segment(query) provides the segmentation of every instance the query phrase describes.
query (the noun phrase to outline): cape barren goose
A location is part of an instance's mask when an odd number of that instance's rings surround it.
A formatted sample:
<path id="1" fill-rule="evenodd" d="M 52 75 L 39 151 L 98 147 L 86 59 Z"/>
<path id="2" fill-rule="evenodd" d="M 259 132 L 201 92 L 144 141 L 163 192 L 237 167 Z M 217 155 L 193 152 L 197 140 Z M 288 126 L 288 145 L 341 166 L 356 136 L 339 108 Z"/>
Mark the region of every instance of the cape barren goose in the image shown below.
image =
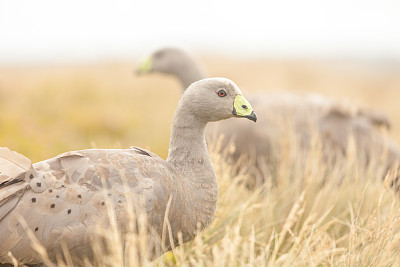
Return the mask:
<path id="1" fill-rule="evenodd" d="M 348 102 L 340 101 L 315 94 L 277 93 L 262 92 L 254 94 L 248 94 L 248 98 L 257 112 L 259 120 L 256 127 L 244 121 L 225 121 L 218 124 L 208 125 L 207 136 L 212 138 L 221 133 L 224 137 L 224 144 L 220 147 L 226 147 L 228 140 L 232 140 L 236 149 L 230 155 L 234 162 L 242 155 L 256 155 L 254 162 L 257 167 L 260 160 L 272 168 L 280 153 L 288 153 L 292 146 L 290 142 L 281 141 L 285 138 L 299 145 L 300 154 L 305 158 L 310 149 L 313 136 L 317 135 L 323 146 L 323 156 L 337 159 L 338 156 L 343 159 L 348 151 L 350 137 L 354 137 L 358 153 L 368 161 L 372 158 L 378 158 L 383 153 L 387 153 L 384 165 L 388 168 L 397 164 L 400 160 L 400 152 L 396 145 L 380 132 L 380 127 L 389 127 L 389 122 L 383 114 L 373 110 L 363 109 Z M 178 48 L 164 48 L 156 51 L 139 65 L 136 73 L 141 74 L 156 72 L 168 74 L 177 77 L 185 89 L 190 83 L 205 77 L 204 71 L 193 56 Z"/>
<path id="2" fill-rule="evenodd" d="M 107 226 L 107 211 L 109 200 L 116 213 L 117 221 L 123 235 L 128 221 L 127 207 L 133 206 L 135 214 L 146 214 L 148 218 L 150 259 L 171 248 L 171 243 L 178 246 L 178 233 L 182 233 L 183 243 L 192 240 L 197 232 L 205 228 L 213 219 L 218 196 L 218 187 L 215 173 L 208 152 L 205 139 L 205 127 L 208 122 L 222 120 L 234 117 L 242 117 L 256 122 L 256 115 L 238 87 L 230 80 L 223 78 L 209 78 L 193 83 L 182 96 L 173 119 L 169 151 L 167 160 L 162 159 L 152 152 L 136 147 L 128 149 L 91 149 L 67 152 L 58 156 L 32 165 L 29 159 L 6 148 L 0 149 L 0 263 L 10 263 L 9 252 L 21 263 L 36 264 L 42 260 L 32 248 L 31 238 L 27 234 L 26 226 L 31 230 L 40 243 L 45 247 L 51 261 L 55 261 L 61 250 L 61 244 L 65 245 L 77 265 L 83 257 L 93 258 L 93 252 L 90 244 L 96 237 L 96 226 L 101 225 Z M 164 216 L 168 219 L 170 231 L 162 243 Z"/>

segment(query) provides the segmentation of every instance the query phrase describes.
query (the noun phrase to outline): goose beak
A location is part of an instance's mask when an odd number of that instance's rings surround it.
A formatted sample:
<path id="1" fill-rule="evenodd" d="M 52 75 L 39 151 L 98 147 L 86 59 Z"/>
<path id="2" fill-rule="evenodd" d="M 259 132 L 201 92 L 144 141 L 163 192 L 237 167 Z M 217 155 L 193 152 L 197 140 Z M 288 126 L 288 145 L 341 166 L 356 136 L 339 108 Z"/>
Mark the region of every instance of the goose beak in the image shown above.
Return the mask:
<path id="1" fill-rule="evenodd" d="M 235 96 L 234 103 L 234 107 L 232 112 L 235 117 L 241 117 L 246 118 L 255 122 L 256 122 L 257 118 L 256 114 L 254 113 L 253 109 L 250 104 L 243 95 L 239 94 Z"/>
<path id="2" fill-rule="evenodd" d="M 152 58 L 150 57 L 140 63 L 136 71 L 137 74 L 143 74 L 151 72 L 152 68 Z"/>

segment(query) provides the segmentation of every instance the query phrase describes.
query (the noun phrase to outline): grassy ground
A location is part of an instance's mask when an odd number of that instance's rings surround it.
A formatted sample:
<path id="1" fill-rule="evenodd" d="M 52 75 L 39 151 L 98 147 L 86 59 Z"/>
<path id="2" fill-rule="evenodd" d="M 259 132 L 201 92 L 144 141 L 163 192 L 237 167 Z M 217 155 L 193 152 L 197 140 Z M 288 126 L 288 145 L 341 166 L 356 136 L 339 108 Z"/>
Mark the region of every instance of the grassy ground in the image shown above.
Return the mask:
<path id="1" fill-rule="evenodd" d="M 267 183 L 255 192 L 248 191 L 241 181 L 246 179 L 246 174 L 236 175 L 217 153 L 211 153 L 220 184 L 220 197 L 215 221 L 192 242 L 174 250 L 174 262 L 170 259 L 162 258 L 148 265 L 213 266 L 400 266 L 400 203 L 397 196 L 387 185 L 379 180 L 379 168 L 364 168 L 356 158 L 350 156 L 339 165 L 329 165 L 314 158 L 309 158 L 307 166 L 297 166 L 295 160 L 284 158 L 278 163 L 281 171 L 274 177 L 278 182 L 273 186 Z M 168 146 L 170 124 L 180 94 L 179 83 L 172 78 L 160 75 L 138 77 L 133 74 L 135 63 L 108 63 L 95 65 L 30 67 L 0 67 L 0 144 L 28 156 L 35 162 L 69 150 L 97 147 L 104 148 L 139 146 L 150 149 L 165 158 Z M 400 97 L 400 68 L 395 69 L 391 66 L 345 62 L 289 61 L 274 60 L 256 61 L 209 57 L 204 62 L 211 76 L 223 76 L 233 79 L 244 92 L 264 90 L 270 91 L 287 90 L 302 92 L 309 91 L 336 97 L 346 97 L 364 106 L 378 108 L 385 112 L 392 121 L 391 137 L 400 144 L 400 106 L 397 102 Z M 116 255 L 102 260 L 103 265 L 122 266 L 122 251 L 116 251 Z M 137 259 L 128 253 L 128 261 L 135 263 Z M 328 182 L 321 184 L 323 177 Z"/>

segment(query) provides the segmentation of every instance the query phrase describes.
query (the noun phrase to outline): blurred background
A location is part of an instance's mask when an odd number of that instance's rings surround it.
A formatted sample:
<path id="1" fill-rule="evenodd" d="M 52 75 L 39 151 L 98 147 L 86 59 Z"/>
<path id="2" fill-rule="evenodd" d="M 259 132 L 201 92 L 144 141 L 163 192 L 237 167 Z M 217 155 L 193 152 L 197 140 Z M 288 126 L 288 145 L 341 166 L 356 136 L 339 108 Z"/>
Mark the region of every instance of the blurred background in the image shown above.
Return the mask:
<path id="1" fill-rule="evenodd" d="M 0 1 L 0 146 L 6 146 L 38 161 L 69 150 L 97 147 L 106 148 L 139 146 L 150 149 L 164 158 L 167 154 L 170 124 L 181 92 L 179 83 L 174 78 L 157 74 L 141 77 L 135 75 L 134 71 L 139 61 L 155 49 L 168 45 L 182 47 L 197 55 L 210 76 L 223 76 L 234 80 L 245 93 L 251 91 L 281 91 L 314 92 L 337 98 L 346 98 L 364 107 L 376 108 L 385 113 L 392 122 L 391 137 L 400 143 L 400 2 L 396 0 L 276 1 L 216 1 L 206 0 L 193 2 L 180 0 L 164 1 L 76 1 L 61 1 L 40 0 L 32 1 Z"/>

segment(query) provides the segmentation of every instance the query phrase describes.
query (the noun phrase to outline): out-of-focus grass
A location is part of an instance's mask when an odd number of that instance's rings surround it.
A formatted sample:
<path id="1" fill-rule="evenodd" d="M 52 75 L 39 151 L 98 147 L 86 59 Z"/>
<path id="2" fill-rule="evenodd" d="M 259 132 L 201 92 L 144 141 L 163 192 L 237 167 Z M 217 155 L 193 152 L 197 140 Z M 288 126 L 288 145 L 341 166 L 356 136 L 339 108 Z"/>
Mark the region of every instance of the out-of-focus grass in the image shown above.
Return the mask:
<path id="1" fill-rule="evenodd" d="M 235 175 L 231 167 L 217 153 L 211 153 L 220 184 L 220 195 L 215 221 L 192 242 L 174 250 L 176 265 L 183 266 L 389 266 L 400 263 L 400 206 L 398 196 L 380 180 L 379 168 L 365 168 L 354 155 L 332 166 L 320 161 L 318 157 L 309 159 L 307 166 L 298 166 L 294 157 L 283 158 L 277 163 L 280 171 L 263 186 L 254 192 L 248 190 L 242 181 L 246 179 L 246 174 Z M 105 148 L 139 146 L 150 149 L 165 158 L 167 154 L 170 125 L 175 108 L 181 93 L 178 82 L 169 77 L 158 75 L 139 77 L 133 75 L 134 63 L 76 66 L 30 67 L 0 67 L 0 145 L 8 147 L 29 157 L 35 162 L 69 150 L 97 147 Z M 211 76 L 223 76 L 233 79 L 244 92 L 262 90 L 283 90 L 320 92 L 335 97 L 347 97 L 360 104 L 381 109 L 393 122 L 392 137 L 400 143 L 400 106 L 397 102 L 400 97 L 400 69 L 352 63 L 304 61 L 247 61 L 235 59 L 208 58 L 205 62 Z M 122 251 L 116 251 L 117 255 L 97 255 L 106 267 L 124 260 L 134 263 L 139 259 Z M 175 265 L 172 261 L 161 258 L 149 265 Z M 273 185 L 267 183 L 272 180 L 277 182 Z"/>
<path id="2" fill-rule="evenodd" d="M 150 80 L 140 80 L 133 76 L 133 65 L 123 64 L 108 64 L 96 66 L 84 66 L 33 68 L 0 68 L 0 143 L 31 158 L 36 161 L 50 157 L 67 150 L 83 149 L 95 146 L 105 148 L 139 146 L 152 149 L 165 157 L 167 153 L 170 123 L 179 97 L 179 90 L 173 90 L 175 82 L 168 79 L 155 78 Z"/>
<path id="3" fill-rule="evenodd" d="M 151 149 L 162 157 L 166 157 L 171 123 L 175 108 L 181 93 L 180 84 L 171 77 L 155 74 L 138 78 L 133 72 L 136 64 L 132 63 L 110 63 L 87 65 L 24 67 L 14 67 L 0 66 L 0 145 L 9 147 L 29 157 L 34 161 L 42 160 L 68 150 L 89 148 L 94 146 L 103 148 L 137 146 Z M 335 97 L 346 97 L 359 104 L 380 109 L 387 114 L 394 124 L 390 134 L 395 140 L 400 142 L 400 106 L 398 102 L 400 95 L 400 67 L 357 63 L 336 62 L 267 60 L 249 61 L 236 59 L 211 57 L 205 59 L 205 65 L 209 71 L 209 76 L 220 76 L 230 78 L 235 81 L 244 92 L 264 90 L 268 91 L 287 90 L 301 92 L 316 92 Z"/>

